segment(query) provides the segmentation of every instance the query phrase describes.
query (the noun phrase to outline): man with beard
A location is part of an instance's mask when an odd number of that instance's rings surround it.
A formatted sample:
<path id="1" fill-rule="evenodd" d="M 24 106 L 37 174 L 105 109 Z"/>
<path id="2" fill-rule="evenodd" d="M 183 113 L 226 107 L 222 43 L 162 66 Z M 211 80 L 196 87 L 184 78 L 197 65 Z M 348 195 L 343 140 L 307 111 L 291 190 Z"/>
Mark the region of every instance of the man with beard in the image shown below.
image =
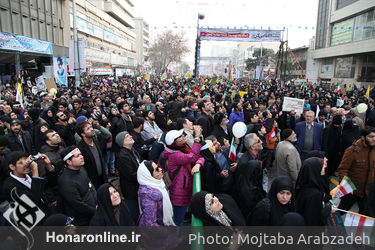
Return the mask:
<path id="1" fill-rule="evenodd" d="M 130 115 L 131 111 L 131 108 L 128 102 L 124 101 L 123 101 L 118 104 L 119 115 L 118 113 L 111 121 L 111 124 L 110 131 L 112 134 L 113 138 L 116 138 L 117 134 L 121 132 L 126 131 L 130 133 L 133 131 L 132 119 Z M 120 147 L 114 143 L 113 148 L 114 152 L 118 152 L 120 151 Z"/>
<path id="2" fill-rule="evenodd" d="M 155 105 L 157 110 L 155 114 L 155 121 L 159 128 L 163 131 L 165 131 L 167 128 L 167 115 L 164 111 L 164 106 L 162 102 L 156 102 L 156 104 Z"/>
<path id="3" fill-rule="evenodd" d="M 61 155 L 62 150 L 65 148 L 62 144 L 62 141 L 60 135 L 55 131 L 51 129 L 50 129 L 43 133 L 42 139 L 41 141 L 45 143 L 41 148 L 40 152 L 46 154 L 49 158 L 51 162 L 55 167 L 56 172 L 59 173 L 63 168 L 65 163 L 64 163 L 62 158 Z"/>
<path id="4" fill-rule="evenodd" d="M 143 131 L 141 133 L 142 137 L 144 140 L 148 140 L 152 138 L 159 138 L 163 132 L 154 121 L 155 121 L 155 115 L 153 111 L 150 110 L 143 112 L 143 116 L 145 120 L 144 125 Z"/>
<path id="5" fill-rule="evenodd" d="M 82 168 L 85 164 L 84 158 L 78 148 L 74 146 L 70 146 L 63 150 L 61 155 L 67 167 L 63 171 L 61 175 L 58 179 L 58 190 L 63 199 L 64 209 L 64 213 L 70 217 L 74 218 L 74 225 L 79 226 L 88 226 L 92 216 L 95 214 L 97 203 L 96 191 L 89 179 L 86 172 Z"/>
<path id="6" fill-rule="evenodd" d="M 10 132 L 6 135 L 8 139 L 8 148 L 12 151 L 23 151 L 29 154 L 34 154 L 35 152 L 34 147 L 30 133 L 21 129 L 21 121 L 16 119 L 10 122 Z"/>
<path id="7" fill-rule="evenodd" d="M 82 139 L 77 146 L 81 152 L 84 157 L 85 165 L 86 170 L 90 180 L 96 189 L 97 189 L 103 184 L 107 182 L 107 178 L 105 173 L 103 157 L 99 143 L 95 137 L 95 132 L 91 124 L 87 121 L 79 123 L 76 127 L 76 131 L 78 135 L 80 135 Z"/>
<path id="8" fill-rule="evenodd" d="M 367 198 L 370 185 L 375 178 L 375 127 L 366 127 L 361 133 L 361 138 L 355 142 L 350 147 L 346 149 L 342 160 L 338 168 L 340 182 L 344 176 L 348 176 L 357 188 L 352 194 L 348 194 L 341 198 L 339 209 L 349 210 L 356 201 L 359 207 L 359 213 L 361 214 L 368 215 Z"/>
<path id="9" fill-rule="evenodd" d="M 116 169 L 118 170 L 119 174 L 121 190 L 126 203 L 133 218 L 137 222 L 139 214 L 138 197 L 138 188 L 139 186 L 137 178 L 137 171 L 142 159 L 133 147 L 134 141 L 131 135 L 127 131 L 123 131 L 116 136 L 115 141 L 117 145 L 121 148 L 116 163 Z"/>
<path id="10" fill-rule="evenodd" d="M 56 121 L 57 121 L 54 127 L 54 129 L 60 136 L 64 141 L 67 147 L 68 146 L 75 145 L 74 130 L 73 125 L 72 127 L 73 120 L 68 117 L 63 111 L 58 111 L 56 114 Z"/>
<path id="11" fill-rule="evenodd" d="M 199 103 L 198 107 L 201 111 L 202 112 L 200 116 L 198 117 L 197 121 L 197 125 L 200 125 L 203 130 L 203 134 L 204 138 L 212 134 L 214 128 L 215 122 L 212 116 L 214 109 L 213 105 L 210 101 L 206 100 L 204 100 Z"/>
<path id="12" fill-rule="evenodd" d="M 276 162 L 276 176 L 289 176 L 294 183 L 296 183 L 299 171 L 302 165 L 300 157 L 298 152 L 293 143 L 297 141 L 297 137 L 295 132 L 291 129 L 284 129 L 281 134 L 283 141 L 278 144 L 276 148 L 276 154 L 275 158 Z"/>
<path id="13" fill-rule="evenodd" d="M 233 108 L 234 108 L 230 115 L 229 120 L 230 125 L 232 126 L 237 122 L 244 122 L 244 116 L 242 104 L 241 102 L 234 102 L 233 104 Z"/>

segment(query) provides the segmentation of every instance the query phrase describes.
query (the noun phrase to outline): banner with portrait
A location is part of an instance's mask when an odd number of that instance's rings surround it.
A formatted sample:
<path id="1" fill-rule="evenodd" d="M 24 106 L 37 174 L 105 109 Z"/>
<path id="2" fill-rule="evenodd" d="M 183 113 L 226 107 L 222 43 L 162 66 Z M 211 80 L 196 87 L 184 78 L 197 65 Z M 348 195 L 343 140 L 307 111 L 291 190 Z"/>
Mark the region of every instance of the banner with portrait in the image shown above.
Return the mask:
<path id="1" fill-rule="evenodd" d="M 59 57 L 54 56 L 53 59 L 54 75 L 56 84 L 59 86 L 66 85 L 64 86 L 68 87 L 67 80 L 67 60 L 66 56 L 57 56 Z"/>

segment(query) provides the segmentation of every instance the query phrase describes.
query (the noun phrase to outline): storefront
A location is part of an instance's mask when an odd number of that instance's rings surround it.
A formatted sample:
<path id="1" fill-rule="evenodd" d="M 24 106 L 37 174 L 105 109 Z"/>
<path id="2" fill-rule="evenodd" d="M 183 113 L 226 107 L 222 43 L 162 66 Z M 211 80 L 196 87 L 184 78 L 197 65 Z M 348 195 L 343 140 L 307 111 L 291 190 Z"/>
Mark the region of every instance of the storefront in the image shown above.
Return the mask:
<path id="1" fill-rule="evenodd" d="M 17 71 L 26 70 L 31 77 L 41 75 L 46 68 L 43 66 L 52 65 L 53 50 L 52 49 L 52 43 L 48 41 L 45 41 L 32 38 L 4 32 L 0 32 L 0 73 L 2 76 L 2 82 L 9 80 L 11 76 L 16 74 Z"/>

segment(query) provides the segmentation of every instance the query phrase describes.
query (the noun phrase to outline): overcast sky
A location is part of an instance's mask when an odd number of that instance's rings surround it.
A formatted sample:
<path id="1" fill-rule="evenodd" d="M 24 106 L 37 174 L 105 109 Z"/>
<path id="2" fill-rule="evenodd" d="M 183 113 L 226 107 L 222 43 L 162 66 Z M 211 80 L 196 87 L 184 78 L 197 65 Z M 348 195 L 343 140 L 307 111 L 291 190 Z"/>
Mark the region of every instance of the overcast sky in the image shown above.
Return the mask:
<path id="1" fill-rule="evenodd" d="M 260 29 L 261 25 L 265 29 L 279 29 L 288 28 L 288 37 L 289 47 L 293 48 L 308 45 L 309 38 L 315 36 L 315 29 L 317 18 L 318 0 L 215 0 L 134 0 L 135 8 L 137 15 L 142 17 L 149 23 L 150 27 L 151 38 L 155 37 L 156 33 L 164 31 L 166 26 L 175 30 L 184 30 L 187 35 L 189 45 L 194 51 L 194 44 L 197 31 L 196 29 L 198 12 L 204 14 L 205 18 L 200 21 L 199 25 L 205 27 L 228 28 L 226 27 L 235 28 L 245 27 Z M 209 55 L 210 49 L 210 42 L 205 42 L 202 46 L 202 56 Z"/>

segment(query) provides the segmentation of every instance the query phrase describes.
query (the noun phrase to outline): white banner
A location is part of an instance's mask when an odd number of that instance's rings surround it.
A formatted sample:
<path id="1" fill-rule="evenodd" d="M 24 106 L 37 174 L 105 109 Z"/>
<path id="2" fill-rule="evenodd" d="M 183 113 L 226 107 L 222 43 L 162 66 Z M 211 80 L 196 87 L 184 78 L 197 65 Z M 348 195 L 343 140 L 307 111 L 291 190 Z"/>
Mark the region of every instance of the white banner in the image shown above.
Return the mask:
<path id="1" fill-rule="evenodd" d="M 208 29 L 200 28 L 200 39 L 203 40 L 227 41 L 231 41 L 262 42 L 280 42 L 281 38 L 281 30 L 244 30 L 222 29 Z"/>
<path id="2" fill-rule="evenodd" d="M 304 105 L 304 99 L 300 99 L 287 97 L 284 97 L 283 105 L 282 107 L 282 111 L 290 112 L 293 108 L 297 114 L 301 114 L 303 113 Z"/>
<path id="3" fill-rule="evenodd" d="M 88 73 L 90 75 L 113 75 L 113 69 L 109 68 L 89 68 Z"/>
<path id="4" fill-rule="evenodd" d="M 83 38 L 79 38 L 78 41 L 78 47 L 80 68 L 80 72 L 86 72 L 86 60 L 85 47 L 84 40 Z M 70 39 L 69 50 L 69 74 L 74 74 L 75 65 L 74 60 L 75 47 L 74 46 L 74 40 L 72 39 Z"/>

